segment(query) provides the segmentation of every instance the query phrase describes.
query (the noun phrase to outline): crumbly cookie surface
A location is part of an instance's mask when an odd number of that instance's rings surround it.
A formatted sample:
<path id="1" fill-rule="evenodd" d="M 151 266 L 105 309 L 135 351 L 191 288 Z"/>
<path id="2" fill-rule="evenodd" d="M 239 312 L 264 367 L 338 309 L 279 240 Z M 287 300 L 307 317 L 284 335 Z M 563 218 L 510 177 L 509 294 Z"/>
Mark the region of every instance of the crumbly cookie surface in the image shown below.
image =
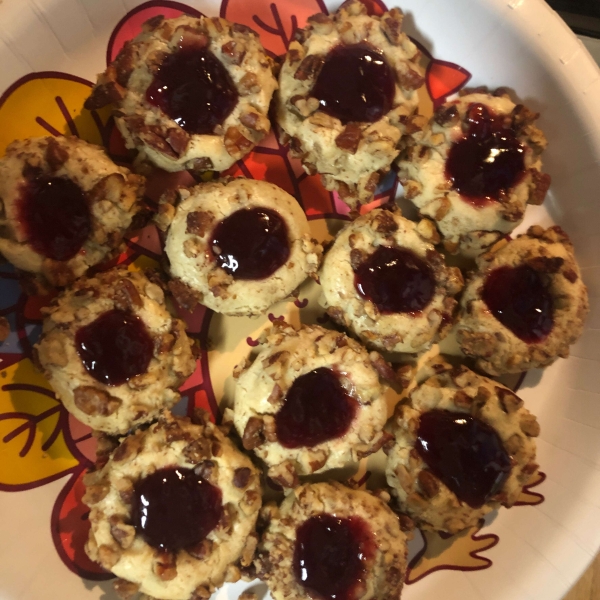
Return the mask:
<path id="1" fill-rule="evenodd" d="M 168 227 L 165 250 L 170 262 L 170 273 L 173 279 L 169 286 L 180 304 L 191 310 L 198 302 L 220 313 L 245 316 L 262 314 L 272 305 L 288 296 L 310 275 L 315 274 L 321 261 L 322 247 L 311 237 L 306 216 L 295 199 L 283 190 L 268 182 L 238 178 L 201 184 L 189 190 L 181 189 L 174 196 L 163 197 L 158 221 L 159 227 Z M 287 261 L 267 278 L 258 280 L 236 279 L 217 264 L 213 256 L 211 234 L 218 223 L 240 209 L 264 208 L 273 210 L 282 218 L 287 227 L 290 252 Z M 178 203 L 177 210 L 170 202 Z"/>
<path id="2" fill-rule="evenodd" d="M 443 237 L 446 248 L 454 253 L 463 245 L 469 246 L 474 232 L 487 231 L 510 232 L 522 221 L 527 204 L 542 204 L 551 178 L 541 171 L 541 155 L 547 144 L 545 136 L 535 123 L 539 115 L 532 112 L 523 105 L 514 103 L 506 92 L 501 89 L 495 95 L 484 93 L 469 93 L 438 108 L 425 130 L 414 134 L 414 143 L 407 146 L 398 159 L 399 176 L 404 186 L 405 197 L 411 200 L 423 215 L 434 219 Z M 501 194 L 498 201 L 489 201 L 482 205 L 477 205 L 463 198 L 453 187 L 453 183 L 446 173 L 448 154 L 454 142 L 462 139 L 469 126 L 468 115 L 469 108 L 475 104 L 482 104 L 494 114 L 505 116 L 506 123 L 514 129 L 517 138 L 523 147 L 524 173 L 513 186 Z"/>
<path id="3" fill-rule="evenodd" d="M 294 577 L 293 562 L 297 528 L 310 518 L 324 514 L 331 514 L 338 518 L 360 517 L 369 525 L 375 538 L 377 547 L 372 563 L 368 565 L 364 591 L 356 600 L 399 600 L 406 570 L 407 542 L 405 534 L 401 531 L 398 518 L 383 501 L 368 492 L 350 489 L 337 482 L 326 483 L 306 484 L 290 492 L 278 509 L 272 509 L 269 524 L 260 542 L 259 555 L 256 561 L 258 576 L 266 581 L 275 600 L 291 598 L 301 600 L 314 598 Z"/>
<path id="4" fill-rule="evenodd" d="M 206 170 L 224 171 L 245 155 L 270 132 L 270 123 L 267 115 L 271 99 L 277 83 L 272 71 L 274 62 L 265 52 L 256 33 L 247 27 L 218 18 L 181 16 L 174 19 L 153 18 L 144 24 L 142 33 L 125 45 L 115 60 L 99 78 L 90 98 L 86 102 L 86 108 L 99 108 L 112 102 L 117 110 L 116 123 L 124 137 L 127 147 L 139 149 L 140 157 L 167 171 Z M 211 134 L 189 134 L 157 106 L 150 104 L 146 98 L 146 92 L 165 58 L 177 52 L 181 48 L 208 48 L 228 72 L 239 94 L 239 99 L 234 109 Z"/>
<path id="5" fill-rule="evenodd" d="M 324 471 L 346 465 L 378 450 L 386 439 L 382 430 L 387 418 L 387 410 L 383 386 L 366 350 L 356 342 L 340 333 L 317 326 L 303 326 L 299 331 L 286 324 L 276 326 L 264 337 L 264 345 L 250 365 L 247 360 L 237 367 L 233 376 L 237 377 L 234 400 L 233 421 L 246 449 L 254 451 L 269 467 L 269 476 L 285 487 L 297 486 L 297 476 Z M 346 380 L 344 386 L 358 402 L 358 410 L 348 430 L 343 436 L 309 447 L 286 448 L 278 441 L 275 416 L 284 404 L 286 394 L 297 378 L 322 367 L 334 370 Z"/>
<path id="6" fill-rule="evenodd" d="M 343 3 L 337 12 L 330 16 L 320 13 L 309 18 L 306 28 L 297 32 L 297 39 L 291 43 L 279 76 L 280 89 L 276 97 L 276 118 L 283 131 L 282 142 L 289 141 L 292 155 L 302 159 L 305 170 L 311 174 L 320 173 L 325 188 L 337 192 L 348 205 L 354 208 L 371 200 L 381 176 L 389 171 L 392 162 L 398 154 L 398 145 L 403 135 L 422 127 L 426 119 L 414 114 L 418 103 L 416 90 L 424 83 L 423 71 L 419 64 L 420 51 L 401 30 L 403 15 L 397 8 L 378 16 L 368 16 L 364 4 L 357 0 Z M 319 100 L 310 95 L 328 52 L 340 44 L 347 45 L 365 42 L 381 53 L 396 75 L 395 94 L 391 110 L 374 123 L 351 122 L 346 124 L 320 110 Z"/>
<path id="7" fill-rule="evenodd" d="M 86 492 L 83 500 L 91 508 L 90 521 L 91 527 L 86 549 L 88 556 L 119 577 L 115 587 L 128 588 L 133 594 L 138 591 L 157 599 L 180 600 L 209 598 L 212 591 L 227 579 L 239 579 L 239 564 L 243 567 L 251 564 L 257 542 L 254 528 L 261 504 L 260 478 L 257 469 L 209 419 L 207 414 L 200 424 L 192 424 L 188 418 L 173 417 L 167 411 L 158 422 L 123 439 L 104 467 L 85 476 Z M 131 523 L 133 496 L 136 483 L 160 469 L 178 467 L 192 469 L 222 493 L 223 514 L 218 524 L 198 546 L 175 553 L 158 550 L 146 542 Z"/>
<path id="8" fill-rule="evenodd" d="M 132 174 L 128 169 L 115 165 L 101 148 L 74 137 L 47 137 L 18 140 L 10 144 L 0 162 L 0 253 L 20 270 L 30 273 L 44 285 L 63 287 L 84 274 L 91 267 L 110 257 L 119 247 L 136 214 L 140 211 L 145 180 L 141 176 Z M 90 234 L 76 254 L 67 260 L 57 260 L 49 257 L 36 250 L 28 241 L 28 231 L 22 215 L 21 198 L 28 183 L 40 177 L 68 179 L 81 188 L 89 207 L 91 223 Z"/>
<path id="9" fill-rule="evenodd" d="M 560 227 L 554 226 L 545 230 L 539 226 L 533 226 L 524 234 L 511 241 L 503 240 L 477 259 L 477 270 L 468 280 L 461 302 L 461 311 L 457 328 L 457 338 L 464 353 L 476 359 L 477 367 L 490 374 L 515 373 L 549 365 L 559 357 L 566 358 L 569 354 L 569 346 L 577 340 L 583 331 L 583 324 L 589 309 L 588 293 L 575 258 L 573 246 L 568 237 Z M 519 338 L 494 316 L 482 298 L 482 290 L 487 277 L 496 269 L 502 267 L 517 267 L 521 265 L 528 265 L 539 274 L 551 295 L 553 307 L 553 326 L 546 338 L 541 341 L 529 343 Z"/>
<path id="10" fill-rule="evenodd" d="M 69 411 L 81 421 L 94 429 L 115 435 L 124 434 L 135 426 L 155 420 L 163 409 L 173 406 L 179 399 L 178 387 L 193 373 L 196 363 L 183 321 L 173 317 L 166 308 L 163 289 L 144 275 L 121 268 L 116 268 L 89 278 L 81 278 L 70 288 L 59 296 L 43 311 L 46 315 L 41 338 L 35 349 L 39 363 L 58 397 Z M 89 373 L 79 356 L 75 340 L 78 331 L 115 308 L 140 318 L 153 343 L 153 353 L 146 371 L 120 385 L 110 386 L 100 382 Z"/>
<path id="11" fill-rule="evenodd" d="M 339 233 L 332 248 L 326 254 L 320 274 L 322 290 L 321 303 L 336 322 L 352 331 L 368 346 L 387 351 L 416 353 L 429 347 L 433 341 L 443 335 L 453 321 L 453 313 L 457 303 L 453 297 L 462 287 L 462 275 L 458 269 L 446 267 L 443 256 L 434 250 L 434 246 L 423 239 L 416 224 L 402 217 L 399 211 L 392 212 L 384 209 L 374 209 L 351 223 Z M 355 269 L 380 246 L 408 249 L 431 266 L 436 283 L 435 292 L 429 304 L 420 313 L 401 313 L 381 314 L 373 302 L 361 296 L 355 286 Z"/>
<path id="12" fill-rule="evenodd" d="M 412 392 L 408 401 L 397 405 L 392 424 L 395 442 L 387 451 L 386 478 L 398 501 L 400 510 L 413 518 L 417 526 L 426 529 L 456 533 L 467 527 L 475 526 L 482 517 L 501 506 L 513 506 L 525 485 L 532 479 L 539 466 L 535 463 L 536 450 L 534 438 L 540 434 L 539 425 L 534 415 L 525 409 L 522 400 L 511 390 L 462 366 L 454 368 L 438 359 L 436 367 L 438 373 L 428 378 Z M 421 456 L 415 451 L 420 419 L 423 414 L 434 409 L 469 414 L 495 429 L 512 461 L 511 471 L 502 488 L 480 508 L 473 508 L 464 502 L 430 471 Z"/>

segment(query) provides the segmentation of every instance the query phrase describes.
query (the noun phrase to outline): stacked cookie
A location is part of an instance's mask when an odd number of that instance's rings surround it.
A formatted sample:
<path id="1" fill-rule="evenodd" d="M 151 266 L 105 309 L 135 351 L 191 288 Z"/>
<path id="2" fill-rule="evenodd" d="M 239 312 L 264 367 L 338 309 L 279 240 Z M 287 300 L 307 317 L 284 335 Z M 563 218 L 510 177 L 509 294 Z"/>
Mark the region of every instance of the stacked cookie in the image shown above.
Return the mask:
<path id="1" fill-rule="evenodd" d="M 125 599 L 139 592 L 153 598 L 180 600 L 208 598 L 224 582 L 257 575 L 268 583 L 274 598 L 399 599 L 406 569 L 407 530 L 411 525 L 452 534 L 477 524 L 490 510 L 513 505 L 537 471 L 535 441 L 540 426 L 513 391 L 489 377 L 552 364 L 579 337 L 588 308 L 587 295 L 569 238 L 559 227 L 535 227 L 512 241 L 506 237 L 523 219 L 527 204 L 541 204 L 551 180 L 540 169 L 545 141 L 534 114 L 503 91 L 475 90 L 437 108 L 431 120 L 418 113 L 417 90 L 424 82 L 419 49 L 402 31 L 403 14 L 397 9 L 373 17 L 359 0 L 348 0 L 333 15 L 315 14 L 291 42 L 276 81 L 274 64 L 251 29 L 219 18 L 151 19 L 99 78 L 85 107 L 98 108 L 111 103 L 126 146 L 137 151 L 136 169 L 190 170 L 197 176 L 226 170 L 269 134 L 271 97 L 280 137 L 309 174 L 320 174 L 324 186 L 350 205 L 352 218 L 325 253 L 296 200 L 271 182 L 223 177 L 163 194 L 153 219 L 164 236 L 164 273 L 140 273 L 121 268 L 88 272 L 115 254 L 141 214 L 144 178 L 112 163 L 102 150 L 75 139 L 40 138 L 14 142 L 0 161 L 0 186 L 5 224 L 0 237 L 0 251 L 40 289 L 63 288 L 45 311 L 44 329 L 34 357 L 67 409 L 98 433 L 98 461 L 86 478 L 91 527 L 87 554 L 118 577 L 114 588 Z M 235 399 L 220 427 L 199 411 L 192 420 L 169 412 L 180 398 L 178 389 L 196 368 L 196 350 L 172 304 L 191 313 L 199 305 L 231 317 L 264 315 L 273 304 L 289 297 L 309 276 L 321 282 L 321 301 L 336 329 L 278 322 L 260 338 L 260 347 L 234 369 Z M 384 449 L 388 490 L 364 492 L 333 481 L 335 469 L 344 469 Z M 361 206 L 372 201 L 379 181 L 395 163 L 407 197 L 419 208 L 419 221 L 408 220 L 396 206 L 379 207 L 359 216 Z M 434 356 L 417 370 L 410 365 L 452 331 L 473 370 Z M 269 486 L 286 491 L 284 502 L 262 506 L 261 464 Z M 476 263 L 468 277 L 448 259 L 455 252 Z M 411 391 L 393 407 L 401 386 Z M 329 481 L 315 483 L 306 477 L 315 474 Z"/>

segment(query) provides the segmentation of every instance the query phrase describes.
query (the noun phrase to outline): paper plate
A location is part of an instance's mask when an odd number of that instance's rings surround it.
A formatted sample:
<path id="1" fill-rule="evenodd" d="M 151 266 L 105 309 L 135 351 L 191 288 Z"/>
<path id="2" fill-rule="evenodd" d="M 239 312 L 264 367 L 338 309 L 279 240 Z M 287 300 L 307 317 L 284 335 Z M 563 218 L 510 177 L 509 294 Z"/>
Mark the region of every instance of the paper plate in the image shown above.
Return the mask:
<path id="1" fill-rule="evenodd" d="M 548 370 L 528 372 L 519 392 L 529 409 L 538 415 L 542 430 L 537 453 L 544 475 L 522 495 L 520 506 L 499 512 L 479 527 L 449 539 L 417 533 L 411 545 L 410 566 L 403 598 L 410 600 L 433 598 L 472 600 L 560 599 L 578 578 L 600 547 L 600 214 L 597 199 L 600 182 L 600 71 L 579 42 L 542 0 L 404 0 L 407 32 L 421 45 L 427 57 L 427 85 L 421 92 L 421 108 L 426 111 L 465 85 L 509 86 L 533 109 L 541 113 L 540 124 L 550 143 L 543 162 L 553 181 L 544 207 L 529 207 L 524 225 L 559 223 L 573 239 L 593 307 L 583 335 L 567 360 L 560 360 Z M 42 299 L 23 296 L 12 267 L 0 264 L 0 314 L 9 317 L 12 333 L 0 347 L 0 592 L 2 600 L 36 600 L 41 597 L 68 600 L 113 599 L 110 577 L 86 558 L 82 547 L 87 535 L 87 508 L 81 504 L 82 475 L 94 455 L 90 432 L 67 414 L 29 360 L 32 346 L 40 333 Z M 73 134 L 107 147 L 117 157 L 122 150 L 107 111 L 91 112 L 81 109 L 92 82 L 127 39 L 136 35 L 143 21 L 159 13 L 171 18 L 185 12 L 219 15 L 259 30 L 264 46 L 275 55 L 283 53 L 295 27 L 303 25 L 308 15 L 340 4 L 318 0 L 190 0 L 188 5 L 170 1 L 106 0 L 2 0 L 0 10 L 0 154 L 11 140 L 36 135 Z M 200 309 L 187 323 L 206 350 L 196 372 L 182 389 L 181 413 L 201 405 L 218 417 L 218 403 L 229 399 L 231 366 L 249 351 L 261 329 L 281 316 L 294 322 L 323 320 L 315 284 L 303 287 L 297 300 L 277 304 L 267 318 L 255 320 L 225 318 Z M 315 234 L 320 237 L 347 218 L 343 204 L 322 189 L 316 177 L 307 177 L 272 137 L 235 168 L 234 173 L 269 180 L 294 193 L 308 215 Z M 122 259 L 135 269 L 155 264 L 160 247 L 151 228 L 130 241 Z M 240 583 L 219 589 L 214 598 L 234 600 L 247 588 L 266 594 L 262 584 Z M 377 192 L 380 199 L 387 199 L 399 189 L 394 178 L 389 176 Z M 364 0 L 375 13 L 384 9 L 381 0 Z"/>

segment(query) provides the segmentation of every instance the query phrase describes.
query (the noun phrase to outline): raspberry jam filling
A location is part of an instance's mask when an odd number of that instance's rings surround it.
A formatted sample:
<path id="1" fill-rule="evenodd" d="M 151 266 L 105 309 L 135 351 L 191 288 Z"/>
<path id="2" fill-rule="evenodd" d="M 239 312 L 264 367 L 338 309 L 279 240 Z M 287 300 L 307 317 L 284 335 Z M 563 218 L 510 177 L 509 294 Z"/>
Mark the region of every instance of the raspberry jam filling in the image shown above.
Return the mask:
<path id="1" fill-rule="evenodd" d="M 381 314 L 400 313 L 407 313 L 416 314 L 425 308 L 432 300 L 435 290 L 435 279 L 432 269 L 425 261 L 409 250 L 383 246 L 379 246 L 376 251 L 355 268 L 355 288 L 362 297 L 373 302 Z"/>
<path id="2" fill-rule="evenodd" d="M 467 414 L 435 409 L 422 414 L 417 435 L 416 450 L 434 475 L 448 487 L 459 499 L 473 508 L 479 508 L 500 491 L 510 473 L 511 465 L 510 458 L 495 430 L 484 422 Z"/>
<path id="3" fill-rule="evenodd" d="M 233 80 L 224 66 L 206 47 L 200 48 L 191 46 L 183 48 L 165 58 L 146 93 L 146 98 L 149 103 L 158 107 L 189 134 L 212 134 L 217 125 L 221 125 L 234 109 L 238 101 L 238 92 Z"/>
<path id="4" fill-rule="evenodd" d="M 517 183 L 525 172 L 524 155 L 525 149 L 516 137 L 516 133 L 511 124 L 505 124 L 505 115 L 496 115 L 484 105 L 478 103 L 470 105 L 467 115 L 468 128 L 463 138 L 453 144 L 450 149 L 446 163 L 446 176 L 452 181 L 453 189 L 459 192 L 463 199 L 477 206 L 482 206 L 499 199 L 501 195 Z"/>
<path id="5" fill-rule="evenodd" d="M 79 329 L 75 337 L 75 345 L 79 356 L 88 373 L 99 382 L 111 386 L 121 385 L 138 375 L 145 373 L 153 354 L 154 344 L 143 322 L 136 316 L 120 310 L 115 309 L 104 313 L 89 324 Z"/>
<path id="6" fill-rule="evenodd" d="M 219 266 L 236 279 L 245 280 L 260 280 L 269 277 L 289 259 L 290 247 L 287 224 L 276 211 L 264 208 L 239 209 L 219 223 L 213 231 L 211 246 L 214 258 Z"/>
<path id="7" fill-rule="evenodd" d="M 45 177 L 40 175 L 31 179 L 23 186 L 20 202 L 19 218 L 24 227 L 28 242 L 35 251 L 50 259 L 65 261 L 74 257 L 81 249 L 92 229 L 92 218 L 85 194 L 81 188 L 70 179 L 59 177 Z"/>
<path id="8" fill-rule="evenodd" d="M 203 541 L 217 525 L 222 515 L 222 494 L 219 488 L 212 485 L 189 469 L 178 467 L 160 469 L 138 482 L 134 490 L 134 497 L 132 509 L 132 524 L 150 546 L 169 551 L 176 551 L 192 547 Z"/>
<path id="9" fill-rule="evenodd" d="M 345 124 L 349 122 L 376 122 L 391 110 L 395 94 L 395 75 L 381 53 L 365 42 L 352 45 L 338 45 L 327 54 L 325 61 L 311 93 L 315 97 L 320 101 L 320 109 Z"/>
<path id="10" fill-rule="evenodd" d="M 341 437 L 346 433 L 355 417 L 358 407 L 357 401 L 349 395 L 341 383 L 339 376 L 330 369 L 321 367 L 297 378 L 289 389 L 282 407 L 275 416 L 277 438 L 280 444 L 287 448 L 312 447 L 329 440 Z"/>
<path id="11" fill-rule="evenodd" d="M 482 298 L 496 319 L 523 341 L 527 343 L 540 343 L 549 335 L 553 327 L 553 300 L 550 291 L 538 272 L 528 265 L 521 265 L 516 267 L 501 267 L 494 270 L 487 276 L 483 288 Z"/>
<path id="12" fill-rule="evenodd" d="M 308 519 L 297 529 L 293 563 L 294 574 L 298 582 L 310 593 L 311 597 L 329 600 L 354 600 L 363 596 L 366 590 L 365 578 L 368 572 L 368 563 L 375 558 L 376 544 L 368 524 L 361 518 L 355 516 L 348 518 L 338 518 L 333 515 L 325 513 Z"/>

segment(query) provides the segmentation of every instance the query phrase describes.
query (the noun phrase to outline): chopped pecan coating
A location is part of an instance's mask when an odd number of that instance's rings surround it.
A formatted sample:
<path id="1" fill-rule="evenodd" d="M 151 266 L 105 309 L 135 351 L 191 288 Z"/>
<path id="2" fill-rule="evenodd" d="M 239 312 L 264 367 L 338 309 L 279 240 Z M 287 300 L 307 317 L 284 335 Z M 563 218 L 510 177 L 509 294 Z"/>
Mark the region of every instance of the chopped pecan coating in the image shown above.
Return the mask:
<path id="1" fill-rule="evenodd" d="M 73 391 L 75 405 L 83 412 L 88 415 L 100 415 L 107 416 L 112 414 L 118 409 L 121 404 L 121 400 L 111 395 L 104 390 L 99 389 L 92 386 L 79 386 Z"/>

